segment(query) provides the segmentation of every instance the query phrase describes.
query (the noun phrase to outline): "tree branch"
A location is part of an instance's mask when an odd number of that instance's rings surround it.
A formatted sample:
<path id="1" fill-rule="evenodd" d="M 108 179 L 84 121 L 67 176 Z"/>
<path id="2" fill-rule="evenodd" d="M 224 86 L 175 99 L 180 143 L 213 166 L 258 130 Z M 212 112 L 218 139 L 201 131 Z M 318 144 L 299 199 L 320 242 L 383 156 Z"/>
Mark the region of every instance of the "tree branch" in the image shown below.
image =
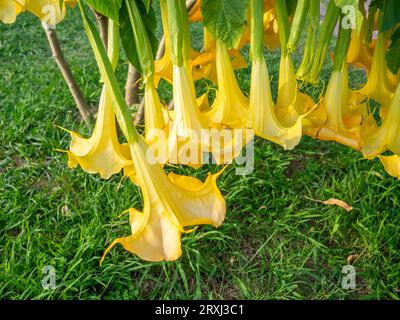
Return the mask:
<path id="1" fill-rule="evenodd" d="M 45 31 L 52 53 L 54 59 L 63 76 L 63 77 L 67 84 L 75 102 L 80 113 L 85 123 L 89 123 L 89 117 L 90 111 L 82 92 L 76 82 L 74 78 L 68 62 L 67 62 L 63 53 L 55 31 L 51 26 L 44 22 L 42 25 Z"/>

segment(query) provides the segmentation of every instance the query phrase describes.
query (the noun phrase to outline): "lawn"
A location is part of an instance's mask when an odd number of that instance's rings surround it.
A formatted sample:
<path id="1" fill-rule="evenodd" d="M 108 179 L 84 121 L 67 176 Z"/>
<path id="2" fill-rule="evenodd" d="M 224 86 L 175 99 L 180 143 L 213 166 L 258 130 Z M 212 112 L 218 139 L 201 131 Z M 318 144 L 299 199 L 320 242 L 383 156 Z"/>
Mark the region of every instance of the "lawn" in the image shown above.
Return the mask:
<path id="1" fill-rule="evenodd" d="M 141 208 L 141 196 L 138 188 L 118 175 L 106 181 L 77 169 L 67 169 L 65 155 L 54 150 L 68 147 L 69 135 L 55 126 L 57 125 L 87 134 L 91 131 L 79 118 L 76 107 L 51 55 L 46 38 L 37 18 L 23 13 L 13 25 L 0 25 L 0 299 L 288 299 L 400 299 L 400 196 L 399 181 L 389 176 L 378 161 L 363 160 L 360 154 L 336 143 L 316 141 L 305 137 L 294 151 L 284 151 L 281 147 L 260 139 L 255 140 L 255 171 L 247 176 L 235 176 L 235 164 L 228 167 L 219 179 L 219 186 L 227 202 L 227 218 L 219 229 L 203 225 L 195 232 L 182 236 L 182 258 L 174 262 L 152 263 L 142 261 L 119 246 L 113 249 L 100 268 L 99 262 L 104 249 L 117 237 L 128 235 L 130 230 L 127 218 L 118 216 L 129 207 Z M 77 11 L 73 10 L 56 29 L 77 80 L 90 104 L 95 108 L 101 92 L 98 71 Z M 343 268 L 351 259 L 357 275 L 355 289 L 342 289 Z M 43 290 L 42 285 L 43 266 L 54 266 L 56 274 L 56 289 Z M 267 56 L 274 92 L 277 87 L 279 52 L 269 52 Z M 355 208 L 350 212 L 320 202 L 331 198 L 341 199 Z M 237 72 L 243 91 L 249 91 L 249 76 L 247 70 Z M 126 58 L 122 57 L 118 71 L 122 87 L 127 68 Z M 218 168 L 209 166 L 190 173 L 204 179 L 208 170 L 215 172 Z M 354 69 L 350 74 L 353 82 L 361 81 L 363 75 Z M 170 97 L 170 88 L 163 84 L 160 94 L 165 99 Z M 328 79 L 331 64 L 327 63 L 322 79 Z M 188 168 L 172 168 L 177 172 L 188 172 Z M 195 39 L 200 34 L 195 25 Z"/>

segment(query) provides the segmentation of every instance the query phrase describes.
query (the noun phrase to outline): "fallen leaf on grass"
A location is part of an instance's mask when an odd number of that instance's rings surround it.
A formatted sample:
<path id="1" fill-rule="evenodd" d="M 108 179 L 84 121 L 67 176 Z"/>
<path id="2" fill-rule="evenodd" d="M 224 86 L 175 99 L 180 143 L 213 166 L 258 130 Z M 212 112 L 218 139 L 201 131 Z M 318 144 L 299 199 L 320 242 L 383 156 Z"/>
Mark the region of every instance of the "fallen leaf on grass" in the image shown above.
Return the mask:
<path id="1" fill-rule="evenodd" d="M 341 200 L 335 198 L 331 198 L 325 201 L 322 201 L 323 204 L 328 205 L 335 205 L 340 207 L 344 209 L 348 212 L 352 211 L 353 209 L 354 208 L 345 202 Z"/>
<path id="2" fill-rule="evenodd" d="M 352 211 L 353 209 L 353 207 L 341 200 L 334 198 L 329 198 L 329 199 L 324 201 L 310 198 L 308 197 L 304 197 L 307 199 L 328 205 L 335 205 L 340 207 L 344 209 L 348 212 Z"/>

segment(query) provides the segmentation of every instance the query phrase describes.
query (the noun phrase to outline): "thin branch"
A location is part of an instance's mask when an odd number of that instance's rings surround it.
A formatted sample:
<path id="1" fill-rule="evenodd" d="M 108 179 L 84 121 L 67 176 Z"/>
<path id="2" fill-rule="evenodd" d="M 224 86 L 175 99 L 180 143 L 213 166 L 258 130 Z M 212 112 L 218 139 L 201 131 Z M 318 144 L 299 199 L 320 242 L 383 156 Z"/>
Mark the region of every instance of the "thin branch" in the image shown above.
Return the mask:
<path id="1" fill-rule="evenodd" d="M 104 45 L 107 51 L 108 35 L 108 18 L 101 14 L 93 10 L 94 13 L 98 24 L 99 26 L 100 36 Z"/>
<path id="2" fill-rule="evenodd" d="M 68 63 L 66 60 L 57 37 L 55 29 L 48 24 L 44 22 L 42 25 L 46 33 L 47 38 L 52 52 L 53 57 L 64 78 L 67 84 L 75 102 L 80 113 L 85 123 L 89 123 L 89 108 L 84 97 L 82 92 L 76 82 L 73 76 L 72 72 Z"/>
<path id="3" fill-rule="evenodd" d="M 140 75 L 138 71 L 133 65 L 129 64 L 127 79 L 125 87 L 125 99 L 128 106 L 139 103 L 138 90 L 139 92 L 139 85 L 140 81 L 138 81 L 140 77 Z"/>

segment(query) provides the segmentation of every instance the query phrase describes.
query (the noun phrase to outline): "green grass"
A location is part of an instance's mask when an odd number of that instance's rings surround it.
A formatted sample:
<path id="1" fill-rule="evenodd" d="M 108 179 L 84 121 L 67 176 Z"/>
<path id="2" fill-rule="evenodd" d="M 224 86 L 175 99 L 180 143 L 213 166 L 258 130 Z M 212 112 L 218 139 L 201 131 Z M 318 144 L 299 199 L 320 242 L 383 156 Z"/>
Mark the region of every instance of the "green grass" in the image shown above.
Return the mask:
<path id="1" fill-rule="evenodd" d="M 276 145 L 257 139 L 255 151 L 255 172 L 246 176 L 235 176 L 233 165 L 226 170 L 218 182 L 228 206 L 226 221 L 219 229 L 203 225 L 195 232 L 182 236 L 183 255 L 177 262 L 146 263 L 119 247 L 114 248 L 100 268 L 98 259 L 114 238 L 129 234 L 128 220 L 117 216 L 129 207 L 141 207 L 140 190 L 125 180 L 117 191 L 121 176 L 116 176 L 106 181 L 77 169 L 67 169 L 65 155 L 55 152 L 55 148 L 68 148 L 69 135 L 56 128 L 55 124 L 87 134 L 91 131 L 78 120 L 78 113 L 66 86 L 52 58 L 38 20 L 24 13 L 13 26 L 0 25 L 0 282 L 0 298 L 5 299 L 234 299 L 399 299 L 400 259 L 400 196 L 399 181 L 387 175 L 378 161 L 363 160 L 359 153 L 334 143 L 314 141 L 306 137 L 295 150 L 286 152 Z M 68 59 L 79 84 L 92 106 L 97 104 L 101 86 L 97 69 L 77 12 L 73 12 L 57 29 Z M 342 270 L 349 255 L 360 255 L 354 263 L 357 274 L 356 290 L 346 290 L 341 288 Z M 42 290 L 42 268 L 46 264 L 56 268 L 57 286 L 56 290 Z M 278 73 L 279 52 L 267 54 L 275 95 Z M 338 207 L 325 205 L 315 200 L 325 200 L 332 197 L 345 201 L 355 208 L 349 213 Z M 249 86 L 248 73 L 238 72 L 241 87 L 248 92 Z M 126 70 L 126 62 L 123 58 L 117 73 L 122 83 Z M 195 174 L 200 177 L 205 177 L 206 167 Z M 322 77 L 328 79 L 329 64 Z M 351 76 L 354 81 L 360 75 L 352 72 Z"/>

